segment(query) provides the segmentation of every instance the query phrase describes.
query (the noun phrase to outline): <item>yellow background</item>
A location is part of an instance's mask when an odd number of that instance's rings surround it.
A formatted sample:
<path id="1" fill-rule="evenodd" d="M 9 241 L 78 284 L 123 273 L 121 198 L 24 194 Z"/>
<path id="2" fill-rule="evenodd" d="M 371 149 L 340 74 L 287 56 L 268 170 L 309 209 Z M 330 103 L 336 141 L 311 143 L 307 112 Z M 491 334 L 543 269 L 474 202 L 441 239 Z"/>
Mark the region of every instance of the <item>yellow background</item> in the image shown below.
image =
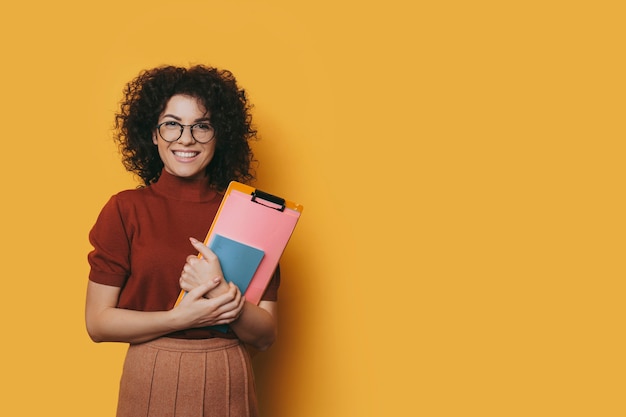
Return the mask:
<path id="1" fill-rule="evenodd" d="M 262 414 L 276 417 L 403 416 L 625 416 L 624 260 L 625 14 L 620 1 L 283 1 L 62 1 L 14 2 L 2 8 L 1 128 L 2 158 L 1 274 L 3 283 L 0 416 L 112 416 L 125 346 L 91 343 L 84 330 L 83 307 L 87 273 L 88 231 L 109 195 L 137 184 L 122 168 L 110 135 L 113 117 L 124 84 L 142 69 L 166 63 L 204 63 L 233 70 L 255 105 L 254 117 L 262 138 L 254 147 L 259 161 L 257 186 L 305 204 L 304 214 L 284 256 L 279 342 L 255 359 Z"/>

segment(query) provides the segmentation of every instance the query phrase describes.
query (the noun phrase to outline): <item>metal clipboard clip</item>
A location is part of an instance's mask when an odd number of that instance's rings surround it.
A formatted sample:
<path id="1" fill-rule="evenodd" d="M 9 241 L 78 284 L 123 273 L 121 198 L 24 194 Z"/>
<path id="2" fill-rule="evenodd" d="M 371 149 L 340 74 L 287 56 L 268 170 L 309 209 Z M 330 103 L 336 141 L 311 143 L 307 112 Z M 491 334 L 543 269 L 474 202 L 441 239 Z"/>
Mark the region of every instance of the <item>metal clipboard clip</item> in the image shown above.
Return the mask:
<path id="1" fill-rule="evenodd" d="M 262 191 L 257 189 L 255 189 L 251 194 L 251 201 L 276 210 L 282 212 L 285 210 L 285 199 Z M 262 202 L 258 200 L 264 200 Z"/>

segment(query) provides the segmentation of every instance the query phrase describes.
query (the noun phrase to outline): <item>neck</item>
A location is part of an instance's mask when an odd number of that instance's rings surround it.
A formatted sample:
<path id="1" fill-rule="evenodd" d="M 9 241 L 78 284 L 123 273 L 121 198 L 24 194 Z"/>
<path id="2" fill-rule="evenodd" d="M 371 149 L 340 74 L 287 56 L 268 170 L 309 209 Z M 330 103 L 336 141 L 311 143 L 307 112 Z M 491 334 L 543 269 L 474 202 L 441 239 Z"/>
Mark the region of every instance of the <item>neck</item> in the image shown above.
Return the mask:
<path id="1" fill-rule="evenodd" d="M 193 202 L 206 202 L 211 201 L 219 195 L 214 188 L 210 185 L 208 177 L 196 178 L 184 178 L 173 175 L 163 170 L 157 182 L 151 185 L 156 192 L 171 198 Z"/>

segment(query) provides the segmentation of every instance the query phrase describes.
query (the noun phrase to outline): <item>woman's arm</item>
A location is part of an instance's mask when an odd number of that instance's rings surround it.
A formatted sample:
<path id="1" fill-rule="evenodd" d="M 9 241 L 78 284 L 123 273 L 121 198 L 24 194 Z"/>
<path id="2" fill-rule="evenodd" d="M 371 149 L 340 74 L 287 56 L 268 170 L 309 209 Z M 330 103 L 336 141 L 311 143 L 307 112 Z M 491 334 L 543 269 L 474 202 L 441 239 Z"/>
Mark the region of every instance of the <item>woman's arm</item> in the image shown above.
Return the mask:
<path id="1" fill-rule="evenodd" d="M 229 324 L 231 328 L 241 341 L 261 351 L 267 350 L 275 340 L 277 332 L 277 303 L 270 301 L 261 301 L 258 306 L 249 302 L 245 302 L 240 316 Z M 190 239 L 193 246 L 202 254 L 202 258 L 192 256 L 188 257 L 180 279 L 181 288 L 186 291 L 194 291 L 208 281 L 222 281 L 207 293 L 207 297 L 220 297 L 228 284 L 224 281 L 218 258 L 207 246 L 195 239 Z"/>
<path id="2" fill-rule="evenodd" d="M 248 344 L 261 351 L 267 350 L 275 341 L 277 334 L 277 303 L 269 301 L 261 301 L 258 306 L 250 302 L 246 302 L 239 318 L 230 323 L 230 327 L 237 335 L 239 339 Z"/>
<path id="3" fill-rule="evenodd" d="M 209 326 L 219 324 L 229 324 L 241 314 L 245 301 L 236 287 L 232 285 L 222 294 L 214 298 L 208 299 L 202 297 L 221 283 L 215 280 L 210 280 L 187 294 L 178 306 L 169 311 L 147 312 L 123 309 L 116 307 L 121 288 L 109 286 L 89 281 L 87 292 L 85 315 L 88 334 L 96 342 L 110 341 L 115 342 L 141 343 L 175 331 L 191 328 Z"/>

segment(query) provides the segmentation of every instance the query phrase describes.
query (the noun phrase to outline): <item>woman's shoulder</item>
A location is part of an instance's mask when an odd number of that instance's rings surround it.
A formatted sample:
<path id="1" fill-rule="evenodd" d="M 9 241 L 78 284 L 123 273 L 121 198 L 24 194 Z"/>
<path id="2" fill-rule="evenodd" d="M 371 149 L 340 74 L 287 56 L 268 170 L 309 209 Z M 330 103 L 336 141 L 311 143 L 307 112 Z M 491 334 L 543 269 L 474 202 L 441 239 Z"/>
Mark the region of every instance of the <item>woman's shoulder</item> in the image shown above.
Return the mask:
<path id="1" fill-rule="evenodd" d="M 151 186 L 142 186 L 137 188 L 131 189 L 122 190 L 113 195 L 112 198 L 120 199 L 125 200 L 131 200 L 144 197 L 152 193 Z"/>
<path id="2" fill-rule="evenodd" d="M 148 187 L 141 187 L 139 188 L 122 190 L 111 196 L 108 201 L 107 206 L 115 206 L 119 207 L 128 206 L 132 206 L 143 203 L 152 196 L 155 194 L 153 192 L 148 185 Z"/>

